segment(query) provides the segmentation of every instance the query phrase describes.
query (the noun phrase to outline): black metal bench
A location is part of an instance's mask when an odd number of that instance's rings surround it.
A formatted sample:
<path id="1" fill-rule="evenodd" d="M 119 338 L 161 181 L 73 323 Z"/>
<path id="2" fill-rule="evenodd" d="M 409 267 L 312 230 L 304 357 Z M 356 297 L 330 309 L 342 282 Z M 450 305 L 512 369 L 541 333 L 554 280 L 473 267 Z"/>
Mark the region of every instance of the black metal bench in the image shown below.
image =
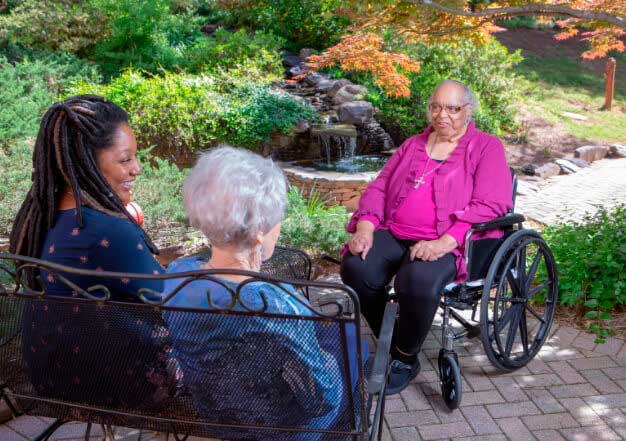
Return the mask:
<path id="1" fill-rule="evenodd" d="M 261 273 L 227 270 L 205 270 L 169 275 L 146 275 L 85 271 L 9 254 L 0 254 L 0 399 L 10 404 L 13 413 L 55 418 L 55 422 L 36 439 L 45 440 L 59 427 L 69 421 L 87 422 L 86 440 L 93 424 L 171 433 L 179 440 L 190 435 L 224 439 L 372 440 L 381 438 L 390 345 L 398 305 L 389 302 L 373 362 L 366 377 L 360 344 L 356 353 L 357 377 L 351 379 L 348 328 L 353 327 L 359 342 L 361 327 L 358 298 L 350 288 L 340 284 L 307 280 L 311 267 L 307 255 L 295 250 L 279 249 L 275 258 L 265 264 Z M 269 395 L 257 400 L 249 391 L 260 386 L 266 376 L 279 374 L 287 378 L 296 359 L 281 350 L 281 338 L 268 334 L 252 336 L 236 343 L 239 348 L 219 359 L 219 365 L 209 373 L 200 372 L 191 391 L 172 350 L 172 324 L 204 320 L 216 326 L 239 327 L 256 320 L 263 320 L 278 329 L 314 329 L 334 342 L 333 363 L 327 365 L 327 376 L 342 385 L 341 403 L 331 418 L 325 416 L 329 404 L 313 393 L 304 403 L 290 401 L 288 392 L 267 390 Z M 109 284 L 134 279 L 176 279 L 177 289 L 197 280 L 215 280 L 215 275 L 241 274 L 248 278 L 229 291 L 231 303 L 208 309 L 167 306 L 172 295 L 159 296 L 147 291 L 140 293 L 141 303 L 124 303 L 110 300 Z M 298 302 L 298 298 L 286 284 L 291 285 L 311 299 L 310 315 L 289 315 L 267 312 L 267 301 L 261 298 L 262 308 L 251 308 L 241 295 L 245 286 L 254 281 L 269 283 Z M 28 271 L 50 275 L 74 291 L 73 297 L 53 297 L 26 283 Z M 227 410 L 219 399 L 222 388 L 241 397 L 240 403 Z M 79 275 L 92 277 L 101 282 L 88 288 L 72 285 L 72 278 Z M 306 385 L 309 379 L 304 375 L 286 382 Z M 163 319 L 163 313 L 169 314 L 167 324 Z M 317 417 L 315 427 L 308 422 Z M 200 396 L 210 397 L 199 403 Z M 301 411 L 293 412 L 296 404 Z M 211 293 L 206 294 L 211 305 Z M 275 412 L 287 406 L 287 411 Z M 136 326 L 136 333 L 128 327 Z"/>

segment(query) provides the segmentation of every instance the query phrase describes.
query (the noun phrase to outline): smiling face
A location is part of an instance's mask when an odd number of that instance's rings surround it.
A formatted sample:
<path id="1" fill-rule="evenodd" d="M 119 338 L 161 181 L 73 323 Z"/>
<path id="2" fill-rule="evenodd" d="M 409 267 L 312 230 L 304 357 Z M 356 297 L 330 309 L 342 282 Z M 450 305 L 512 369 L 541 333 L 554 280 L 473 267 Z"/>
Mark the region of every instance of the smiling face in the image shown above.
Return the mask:
<path id="1" fill-rule="evenodd" d="M 466 127 L 471 111 L 470 105 L 467 101 L 463 87 L 451 82 L 445 83 L 438 87 L 433 96 L 429 105 L 429 112 L 433 127 L 436 132 L 442 136 L 451 138 L 459 135 L 465 132 Z"/>
<path id="2" fill-rule="evenodd" d="M 136 140 L 131 128 L 128 124 L 121 124 L 116 130 L 113 145 L 109 148 L 98 151 L 96 158 L 98 165 L 100 171 L 112 189 L 122 201 L 126 205 L 131 202 L 133 189 L 136 177 L 142 172 L 137 157 L 137 145 Z"/>

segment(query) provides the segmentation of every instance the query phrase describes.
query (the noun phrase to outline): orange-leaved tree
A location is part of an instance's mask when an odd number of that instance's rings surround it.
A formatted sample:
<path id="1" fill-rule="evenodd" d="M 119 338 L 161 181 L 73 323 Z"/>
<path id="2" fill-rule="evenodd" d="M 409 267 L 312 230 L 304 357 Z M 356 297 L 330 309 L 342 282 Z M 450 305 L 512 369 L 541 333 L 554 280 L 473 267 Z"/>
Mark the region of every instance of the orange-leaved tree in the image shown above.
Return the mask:
<path id="1" fill-rule="evenodd" d="M 519 16 L 549 17 L 558 19 L 557 24 L 563 29 L 556 37 L 562 40 L 581 33 L 584 40 L 589 41 L 590 49 L 583 53 L 584 58 L 596 58 L 605 56 L 611 50 L 623 52 L 626 48 L 622 40 L 626 33 L 626 0 L 501 0 L 496 2 L 492 0 L 382 0 L 363 2 L 356 0 L 348 0 L 349 4 L 346 8 L 357 28 L 361 30 L 390 27 L 411 38 L 425 40 L 439 39 L 454 40 L 460 38 L 470 38 L 479 42 L 489 39 L 489 34 L 498 29 L 494 21 Z"/>
<path id="2" fill-rule="evenodd" d="M 400 72 L 398 68 L 411 72 L 419 72 L 419 64 L 406 55 L 382 51 L 383 39 L 377 35 L 372 33 L 356 34 L 342 37 L 340 42 L 320 55 L 309 56 L 307 65 L 313 70 L 317 70 L 337 64 L 345 71 L 354 71 L 369 72 L 376 78 L 375 82 L 383 89 L 388 96 L 397 97 L 408 97 L 410 93 L 410 80 Z"/>

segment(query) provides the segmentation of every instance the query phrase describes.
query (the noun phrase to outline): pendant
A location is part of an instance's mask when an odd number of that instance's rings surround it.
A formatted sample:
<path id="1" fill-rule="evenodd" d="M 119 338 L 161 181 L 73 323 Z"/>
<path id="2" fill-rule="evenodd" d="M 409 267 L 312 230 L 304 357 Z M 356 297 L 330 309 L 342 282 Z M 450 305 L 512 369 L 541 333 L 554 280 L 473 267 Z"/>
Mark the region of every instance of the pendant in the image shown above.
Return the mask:
<path id="1" fill-rule="evenodd" d="M 422 175 L 421 177 L 415 180 L 415 182 L 414 189 L 418 189 L 424 182 L 424 178 Z"/>

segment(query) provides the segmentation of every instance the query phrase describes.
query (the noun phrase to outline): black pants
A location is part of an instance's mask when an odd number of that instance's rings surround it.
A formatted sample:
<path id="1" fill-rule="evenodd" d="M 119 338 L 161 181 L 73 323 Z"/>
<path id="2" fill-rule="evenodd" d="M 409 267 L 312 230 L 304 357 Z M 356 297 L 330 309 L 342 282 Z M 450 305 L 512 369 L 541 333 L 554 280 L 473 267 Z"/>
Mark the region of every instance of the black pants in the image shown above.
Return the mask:
<path id="1" fill-rule="evenodd" d="M 455 256 L 450 253 L 433 262 L 417 260 L 409 261 L 409 248 L 414 242 L 395 238 L 389 231 L 380 230 L 375 232 L 373 245 L 363 262 L 360 255 L 354 255 L 348 252 L 344 255 L 341 266 L 341 277 L 344 283 L 353 288 L 359 296 L 362 312 L 375 334 L 379 333 L 386 301 L 385 287 L 395 274 L 394 288 L 399 301 L 399 318 L 394 335 L 395 347 L 405 354 L 415 354 L 419 352 L 430 328 L 439 303 L 443 287 L 454 280 L 456 275 Z"/>

